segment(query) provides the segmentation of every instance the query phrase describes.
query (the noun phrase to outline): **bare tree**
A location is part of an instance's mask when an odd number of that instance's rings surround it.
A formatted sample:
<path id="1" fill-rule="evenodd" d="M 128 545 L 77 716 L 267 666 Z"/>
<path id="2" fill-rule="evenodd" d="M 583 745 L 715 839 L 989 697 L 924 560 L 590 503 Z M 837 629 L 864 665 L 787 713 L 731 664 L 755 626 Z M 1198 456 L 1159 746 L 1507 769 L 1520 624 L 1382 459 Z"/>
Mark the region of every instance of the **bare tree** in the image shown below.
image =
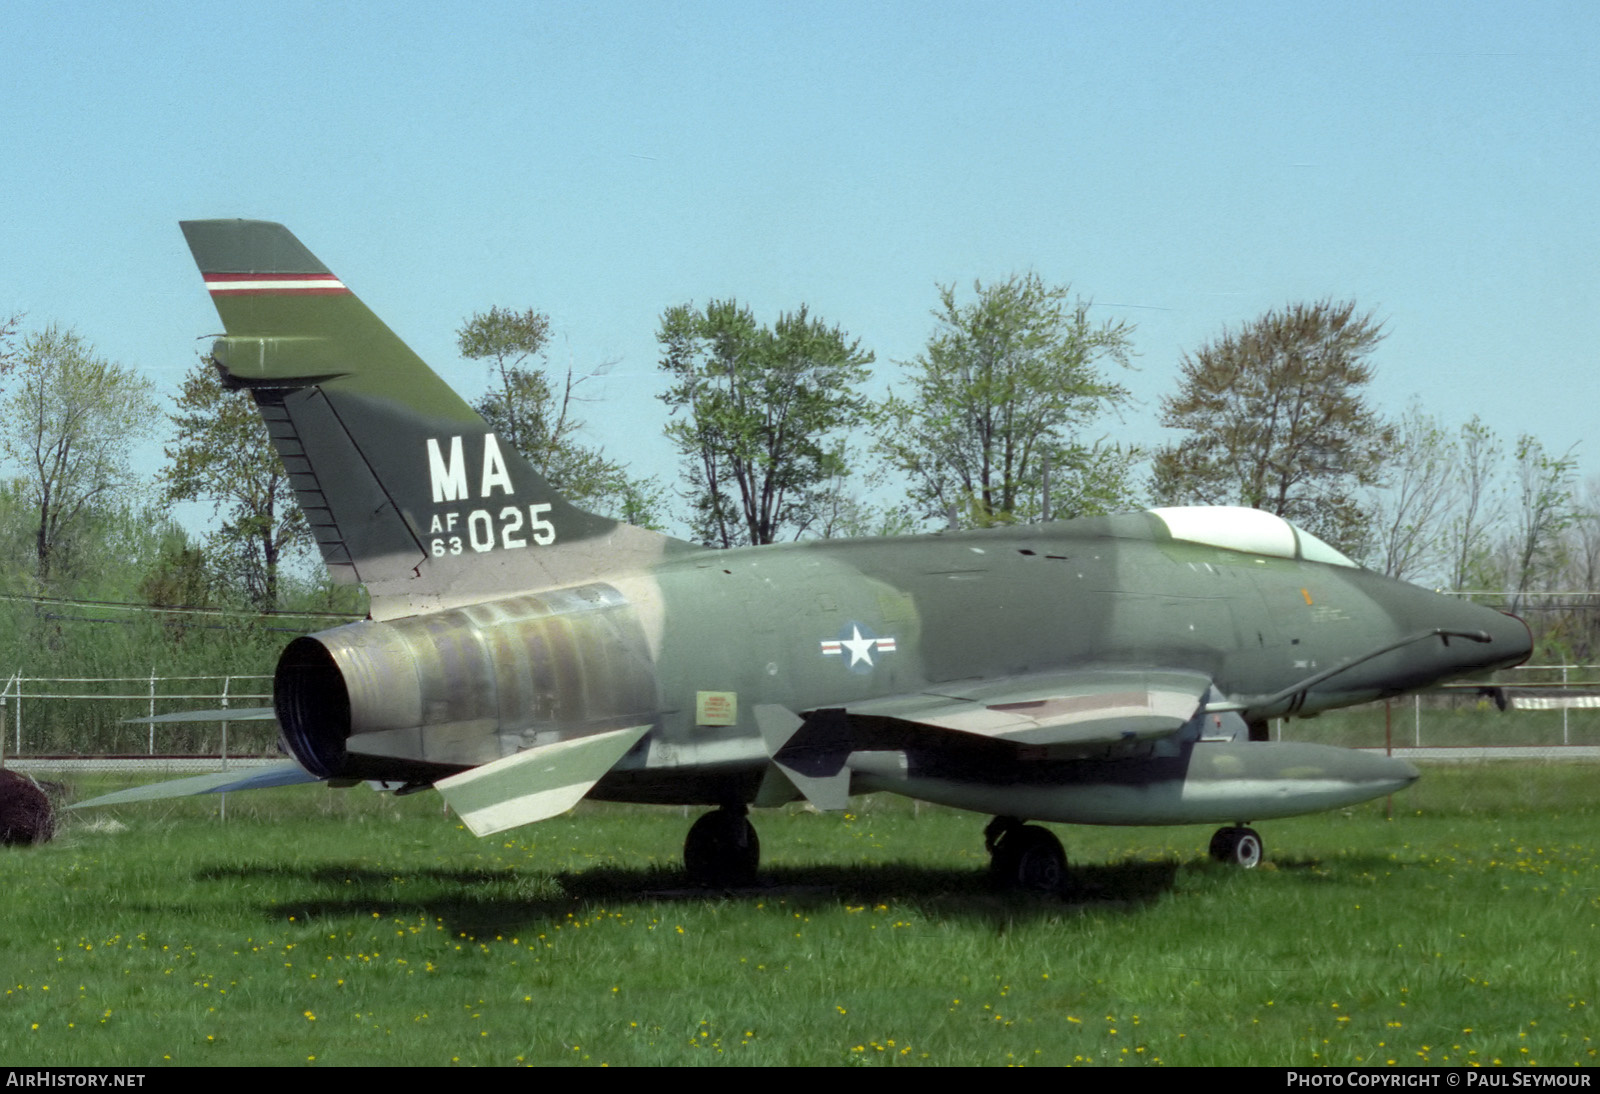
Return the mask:
<path id="1" fill-rule="evenodd" d="M 1503 488 L 1499 484 L 1500 463 L 1503 453 L 1500 441 L 1491 428 L 1475 416 L 1459 432 L 1457 474 L 1459 501 L 1454 519 L 1448 524 L 1446 534 L 1450 555 L 1449 586 L 1458 590 L 1482 583 L 1489 571 L 1489 560 L 1492 553 L 1491 535 L 1504 516 Z"/>
<path id="2" fill-rule="evenodd" d="M 1374 493 L 1369 507 L 1372 514 L 1372 563 L 1386 575 L 1401 580 L 1411 579 L 1446 565 L 1448 543 L 1438 532 L 1462 491 L 1458 475 L 1459 453 L 1456 440 L 1414 401 L 1396 425 L 1394 454 L 1388 463 L 1387 488 Z"/>
<path id="3" fill-rule="evenodd" d="M 1576 522 L 1578 515 L 1573 496 L 1573 478 L 1576 468 L 1574 449 L 1569 447 L 1560 457 L 1549 454 L 1537 438 L 1524 433 L 1518 440 L 1514 484 L 1516 504 L 1513 539 L 1510 544 L 1508 577 L 1513 594 L 1511 611 L 1520 612 L 1528 591 L 1542 578 L 1563 568 L 1563 533 Z"/>
<path id="4" fill-rule="evenodd" d="M 1577 594 L 1567 613 L 1573 656 L 1581 662 L 1591 662 L 1600 651 L 1600 476 L 1590 476 L 1577 507 L 1576 519 L 1567 533 L 1567 576 L 1562 582 Z"/>
<path id="5" fill-rule="evenodd" d="M 0 322 L 0 376 L 7 374 L 17 365 L 20 356 L 15 344 L 15 339 L 20 330 L 22 313 L 15 313 Z"/>

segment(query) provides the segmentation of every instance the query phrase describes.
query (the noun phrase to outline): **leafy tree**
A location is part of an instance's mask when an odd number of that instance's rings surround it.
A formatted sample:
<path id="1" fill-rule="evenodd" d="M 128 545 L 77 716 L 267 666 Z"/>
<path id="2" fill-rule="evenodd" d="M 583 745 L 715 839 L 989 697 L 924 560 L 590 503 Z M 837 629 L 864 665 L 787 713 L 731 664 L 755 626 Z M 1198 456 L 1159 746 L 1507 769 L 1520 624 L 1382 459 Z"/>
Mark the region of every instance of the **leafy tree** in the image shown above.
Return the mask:
<path id="1" fill-rule="evenodd" d="M 133 444 L 148 433 L 158 411 L 149 381 L 131 370 L 96 356 L 92 347 L 74 332 L 53 325 L 25 339 L 18 370 L 20 383 L 4 401 L 0 441 L 7 456 L 19 466 L 34 516 L 34 553 L 39 583 L 48 585 L 56 559 L 76 527 L 96 506 L 125 502 L 137 489 L 128 461 Z"/>
<path id="2" fill-rule="evenodd" d="M 550 329 L 548 317 L 531 309 L 521 313 L 493 306 L 487 313 L 474 313 L 457 332 L 459 350 L 464 358 L 489 362 L 491 388 L 475 408 L 485 417 L 499 438 L 511 443 L 540 466 L 544 466 L 535 453 L 543 453 L 562 438 L 552 436 L 551 426 L 545 419 L 552 408 L 553 394 L 542 370 Z M 569 401 L 563 400 L 557 417 L 563 416 Z"/>
<path id="3" fill-rule="evenodd" d="M 267 430 L 248 392 L 227 390 L 209 360 L 201 360 L 185 377 L 174 414 L 169 415 L 176 434 L 164 451 L 169 462 L 159 478 L 165 502 L 210 501 L 222 524 L 207 540 L 211 564 L 224 585 L 242 589 L 251 604 L 267 611 L 279 605 L 281 572 L 285 564 L 312 546 L 311 531 L 295 499 L 288 473 L 270 442 Z M 197 559 L 180 556 L 180 562 L 192 569 Z"/>
<path id="4" fill-rule="evenodd" d="M 724 547 L 768 543 L 813 532 L 835 508 L 849 470 L 844 438 L 847 430 L 872 418 L 871 406 L 856 390 L 868 377 L 873 356 L 839 328 L 811 316 L 806 306 L 780 316 L 770 329 L 759 324 L 750 310 L 732 300 L 712 301 L 701 311 L 688 304 L 666 310 L 656 337 L 662 348 L 660 366 L 672 383 L 662 399 L 678 417 L 665 431 L 683 456 L 687 476 L 693 484 L 691 526 L 695 537 L 709 545 Z"/>
<path id="5" fill-rule="evenodd" d="M 578 378 L 569 367 L 558 387 L 550 381 L 545 364 L 550 328 L 548 317 L 531 309 L 521 313 L 493 306 L 488 312 L 476 313 L 457 331 L 459 350 L 465 359 L 488 361 L 491 387 L 474 407 L 500 439 L 511 442 L 544 476 L 548 482 L 576 505 L 637 525 L 657 527 L 662 490 L 653 479 L 635 480 L 620 462 L 607 459 L 600 448 L 586 447 L 577 437 L 585 425 L 576 415 L 580 386 L 610 369 L 608 364 Z"/>
<path id="6" fill-rule="evenodd" d="M 1050 511 L 1059 518 L 1108 512 L 1134 504 L 1130 470 L 1137 452 L 1083 439 L 1080 434 L 1102 411 L 1122 404 L 1127 392 L 1104 377 L 1100 367 L 1107 361 L 1126 367 L 1131 355 L 1131 326 L 1120 322 L 1091 323 L 1086 301 L 1071 299 L 1069 286 L 1048 286 L 1032 272 L 987 285 L 975 281 L 973 302 L 959 303 L 954 285 L 940 287 L 936 329 L 922 355 L 906 365 L 911 374 L 909 397 L 892 396 L 887 405 L 889 427 L 879 449 L 912 479 L 908 498 L 922 516 L 943 519 L 952 508 L 963 527 L 1032 521 L 1043 516 L 1046 468 L 1050 477 Z"/>
<path id="7" fill-rule="evenodd" d="M 190 545 L 187 535 L 179 529 L 165 538 L 156 562 L 147 572 L 138 587 L 139 600 L 154 606 L 168 606 L 185 609 L 202 609 L 209 606 L 213 587 L 213 576 L 208 570 L 204 550 Z M 179 612 L 162 614 L 160 618 L 168 638 L 174 642 L 181 642 L 197 620 L 195 616 Z"/>
<path id="8" fill-rule="evenodd" d="M 1357 314 L 1355 303 L 1324 301 L 1271 311 L 1237 331 L 1229 331 L 1182 361 L 1180 391 L 1162 400 L 1162 425 L 1187 432 L 1186 438 L 1157 452 L 1154 462 L 1153 492 L 1163 504 L 1233 504 L 1259 508 L 1286 517 L 1350 554 L 1361 554 L 1368 515 L 1356 492 L 1379 484 L 1395 433 L 1366 402 L 1365 390 L 1374 375 L 1367 358 L 1385 334 L 1371 314 Z"/>

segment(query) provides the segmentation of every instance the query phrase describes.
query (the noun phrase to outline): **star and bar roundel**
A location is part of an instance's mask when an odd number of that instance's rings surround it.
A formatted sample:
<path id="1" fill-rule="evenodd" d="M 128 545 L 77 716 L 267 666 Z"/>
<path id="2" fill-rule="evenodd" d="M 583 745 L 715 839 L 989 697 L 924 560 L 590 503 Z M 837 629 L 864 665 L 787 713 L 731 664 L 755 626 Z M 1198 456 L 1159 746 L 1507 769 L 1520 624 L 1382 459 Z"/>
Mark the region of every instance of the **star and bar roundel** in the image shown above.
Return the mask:
<path id="1" fill-rule="evenodd" d="M 820 640 L 820 650 L 823 656 L 839 656 L 851 672 L 860 675 L 869 674 L 875 666 L 877 658 L 884 654 L 896 652 L 896 639 L 892 636 L 878 636 L 869 628 L 852 621 L 837 638 Z"/>

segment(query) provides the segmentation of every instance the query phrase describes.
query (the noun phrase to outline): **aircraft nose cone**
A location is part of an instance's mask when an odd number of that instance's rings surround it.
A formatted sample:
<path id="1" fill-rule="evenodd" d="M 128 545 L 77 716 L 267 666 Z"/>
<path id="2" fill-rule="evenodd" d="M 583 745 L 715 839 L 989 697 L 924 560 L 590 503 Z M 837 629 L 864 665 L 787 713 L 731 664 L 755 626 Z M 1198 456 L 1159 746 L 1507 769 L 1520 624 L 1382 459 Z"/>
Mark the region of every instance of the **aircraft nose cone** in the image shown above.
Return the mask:
<path id="1" fill-rule="evenodd" d="M 1517 616 L 1506 613 L 1495 613 L 1500 618 L 1496 629 L 1491 631 L 1491 648 L 1502 650 L 1507 658 L 1515 658 L 1498 667 L 1511 667 L 1526 662 L 1531 655 L 1533 647 L 1531 631 L 1524 620 Z"/>
<path id="2" fill-rule="evenodd" d="M 1488 670 L 1506 668 L 1521 664 L 1531 656 L 1533 644 L 1530 629 L 1520 617 L 1476 605 L 1462 605 L 1474 610 L 1473 619 L 1462 630 L 1479 629 L 1490 639 L 1485 643 L 1467 642 L 1462 645 L 1477 648 L 1461 650 L 1463 668 Z"/>
<path id="3" fill-rule="evenodd" d="M 1485 672 L 1521 664 L 1532 654 L 1532 640 L 1530 630 L 1521 618 L 1488 607 L 1418 590 L 1421 596 L 1407 602 L 1398 619 L 1419 630 L 1439 629 L 1450 633 L 1443 647 L 1435 647 L 1435 664 L 1449 677 Z"/>

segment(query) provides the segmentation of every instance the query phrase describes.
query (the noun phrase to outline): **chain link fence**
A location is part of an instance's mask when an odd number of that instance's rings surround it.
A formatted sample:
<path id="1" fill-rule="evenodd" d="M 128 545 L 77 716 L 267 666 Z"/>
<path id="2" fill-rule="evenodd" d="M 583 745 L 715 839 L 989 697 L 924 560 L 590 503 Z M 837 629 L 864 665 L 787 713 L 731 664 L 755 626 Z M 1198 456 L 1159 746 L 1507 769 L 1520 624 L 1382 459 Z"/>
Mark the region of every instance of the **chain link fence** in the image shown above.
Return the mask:
<path id="1" fill-rule="evenodd" d="M 126 756 L 198 756 L 219 758 L 276 755 L 277 729 L 272 720 L 135 723 L 129 721 L 189 711 L 245 710 L 271 705 L 271 676 L 259 675 L 106 677 L 35 677 L 12 672 L 0 693 L 0 753 L 10 758 Z"/>

